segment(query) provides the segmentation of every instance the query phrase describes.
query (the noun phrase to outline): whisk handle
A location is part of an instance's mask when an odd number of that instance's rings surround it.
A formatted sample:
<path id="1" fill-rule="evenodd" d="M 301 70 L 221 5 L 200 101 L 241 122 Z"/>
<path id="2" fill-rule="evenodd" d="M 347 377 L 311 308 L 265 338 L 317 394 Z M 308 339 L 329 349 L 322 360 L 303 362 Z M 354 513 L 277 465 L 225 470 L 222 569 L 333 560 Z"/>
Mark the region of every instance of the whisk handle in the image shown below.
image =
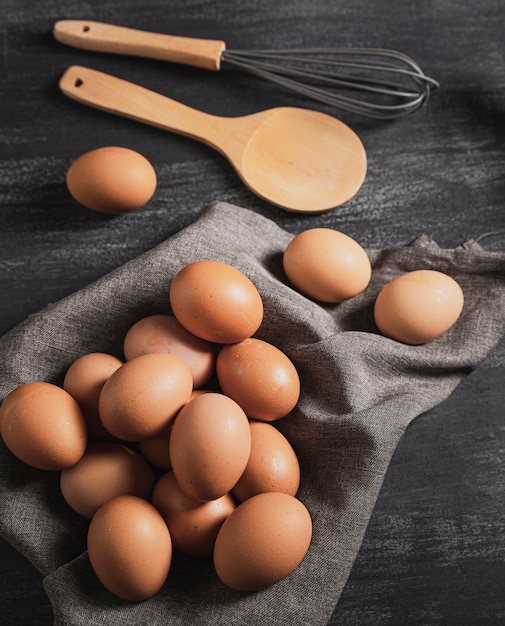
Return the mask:
<path id="1" fill-rule="evenodd" d="M 64 44 L 83 49 L 94 51 L 144 57 L 189 65 L 215 71 L 220 69 L 221 56 L 226 44 L 222 41 L 175 36 L 145 31 L 93 21 L 75 20 L 60 20 L 53 26 L 53 34 L 56 40 Z"/>

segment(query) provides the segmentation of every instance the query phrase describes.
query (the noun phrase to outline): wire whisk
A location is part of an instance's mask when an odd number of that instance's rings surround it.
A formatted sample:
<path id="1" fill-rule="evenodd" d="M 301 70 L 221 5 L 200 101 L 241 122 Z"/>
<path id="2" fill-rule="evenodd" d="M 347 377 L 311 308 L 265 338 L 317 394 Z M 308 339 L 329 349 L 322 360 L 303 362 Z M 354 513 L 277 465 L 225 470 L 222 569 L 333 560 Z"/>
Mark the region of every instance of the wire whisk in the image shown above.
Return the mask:
<path id="1" fill-rule="evenodd" d="M 374 48 L 330 48 L 307 49 L 240 51 L 224 50 L 221 56 L 221 65 L 233 67 L 245 71 L 315 100 L 349 112 L 376 119 L 394 119 L 408 115 L 423 106 L 429 99 L 431 91 L 439 87 L 439 83 L 425 74 L 416 62 L 407 55 L 393 50 Z M 360 97 L 354 97 L 349 93 L 357 93 Z"/>

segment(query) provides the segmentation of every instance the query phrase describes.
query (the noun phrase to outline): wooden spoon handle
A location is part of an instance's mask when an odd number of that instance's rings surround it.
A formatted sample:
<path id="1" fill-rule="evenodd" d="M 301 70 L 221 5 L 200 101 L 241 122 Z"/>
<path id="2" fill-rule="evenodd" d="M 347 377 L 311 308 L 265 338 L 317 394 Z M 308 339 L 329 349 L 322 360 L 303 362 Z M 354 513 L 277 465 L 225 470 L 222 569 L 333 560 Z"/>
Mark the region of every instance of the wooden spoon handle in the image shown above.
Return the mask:
<path id="1" fill-rule="evenodd" d="M 222 126 L 226 123 L 226 119 L 199 111 L 148 89 L 102 72 L 80 66 L 70 66 L 60 78 L 59 85 L 62 92 L 70 98 L 93 107 L 167 130 L 179 133 L 207 143 L 217 149 L 222 133 Z"/>
<path id="2" fill-rule="evenodd" d="M 220 68 L 221 55 L 225 48 L 225 43 L 221 41 L 182 37 L 150 32 L 92 21 L 74 20 L 62 20 L 55 23 L 53 30 L 54 37 L 63 44 L 83 49 L 101 52 L 138 56 L 179 63 L 216 71 Z"/>

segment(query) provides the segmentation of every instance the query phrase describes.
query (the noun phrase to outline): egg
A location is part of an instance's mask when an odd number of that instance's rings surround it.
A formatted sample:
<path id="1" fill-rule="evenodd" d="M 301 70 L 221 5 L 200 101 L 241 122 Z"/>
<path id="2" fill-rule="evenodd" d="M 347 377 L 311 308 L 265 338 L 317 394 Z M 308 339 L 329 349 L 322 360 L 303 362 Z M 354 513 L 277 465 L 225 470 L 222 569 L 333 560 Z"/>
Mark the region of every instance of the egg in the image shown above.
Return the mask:
<path id="1" fill-rule="evenodd" d="M 113 594 L 122 599 L 130 601 L 140 601 L 148 599 L 157 593 L 164 584 L 169 573 L 172 559 L 172 543 L 168 528 L 161 515 L 151 503 L 135 496 L 116 496 L 101 506 L 92 518 L 88 529 L 87 542 L 89 561 L 94 572 L 103 585 Z"/>
<path id="2" fill-rule="evenodd" d="M 285 578 L 297 568 L 307 553 L 312 537 L 312 522 L 310 514 L 301 501 L 294 497 L 283 493 L 263 493 L 252 497 L 240 504 L 223 523 L 216 539 L 213 557 L 215 569 L 222 582 L 230 588 L 240 591 L 257 591 L 268 587 Z"/>
<path id="3" fill-rule="evenodd" d="M 197 501 L 191 498 L 181 489 L 176 480 L 173 472 L 168 472 L 159 478 L 154 488 L 151 502 L 161 514 L 168 526 L 174 547 L 186 554 L 198 557 L 212 557 L 216 536 L 222 524 L 235 508 L 234 500 L 230 495 L 226 494 L 215 500 L 204 502 Z"/>
<path id="4" fill-rule="evenodd" d="M 146 500 L 150 499 L 155 479 L 153 470 L 150 464 L 137 452 L 120 443 L 110 442 L 95 442 L 90 444 L 81 458 L 75 465 L 62 471 L 60 478 L 60 486 L 63 497 L 69 506 L 75 511 L 83 516 L 91 518 L 101 505 L 119 495 L 135 495 Z"/>
<path id="5" fill-rule="evenodd" d="M 117 438 L 126 441 L 139 441 L 155 436 L 168 428 L 178 412 L 191 398 L 193 379 L 189 367 L 180 359 L 174 355 L 163 353 L 154 353 L 141 355 L 125 363 L 113 373 L 103 386 L 99 399 L 99 414 L 104 427 Z"/>
<path id="6" fill-rule="evenodd" d="M 61 470 L 76 464 L 84 453 L 86 448 L 88 435 L 84 416 L 76 400 L 66 391 L 60 387 L 51 383 L 35 381 L 22 384 L 9 393 L 0 406 L 0 434 L 6 446 L 18 459 L 31 466 L 43 470 Z"/>
<path id="7" fill-rule="evenodd" d="M 183 407 L 174 421 L 170 435 L 169 452 L 173 472 L 177 481 L 186 494 L 195 500 L 204 501 L 214 500 L 228 493 L 239 479 L 245 468 L 249 457 L 251 442 L 251 434 L 248 419 L 241 407 L 232 399 L 220 393 L 210 392 L 196 397 Z"/>
<path id="8" fill-rule="evenodd" d="M 233 488 L 232 493 L 237 500 L 243 501 L 262 492 L 280 492 L 295 496 L 298 490 L 300 482 L 300 466 L 295 452 L 288 440 L 277 428 L 266 422 L 250 421 L 251 437 L 251 449 L 248 462 L 244 471 L 239 480 Z"/>
<path id="9" fill-rule="evenodd" d="M 104 427 L 100 419 L 98 411 L 98 402 L 101 391 L 105 382 L 123 363 L 119 358 L 107 353 L 94 352 L 83 355 L 74 361 L 67 370 L 63 382 L 63 388 L 74 397 L 83 411 L 90 436 L 102 440 L 109 440 L 113 438 Z"/>
<path id="10" fill-rule="evenodd" d="M 152 165 L 144 156 L 133 150 L 124 147 L 108 146 L 92 150 L 78 157 L 69 167 L 66 177 L 66 183 L 68 190 L 75 200 L 86 208 L 102 213 L 113 214 L 125 213 L 136 209 L 147 203 L 154 194 L 157 183 L 156 173 Z"/>
<path id="11" fill-rule="evenodd" d="M 173 313 L 180 323 L 191 333 L 207 341 L 220 344 L 226 344 L 240 341 L 252 335 L 258 330 L 263 318 L 263 302 L 257 289 L 250 279 L 237 269 L 225 263 L 211 260 L 200 260 L 186 265 L 176 274 L 169 288 L 169 300 Z"/>
<path id="12" fill-rule="evenodd" d="M 385 336 L 406 344 L 419 345 L 426 343 L 440 336 L 453 326 L 461 314 L 464 304 L 464 294 L 459 284 L 450 276 L 442 272 L 429 269 L 420 269 L 403 274 L 392 280 L 383 287 L 375 301 L 374 310 L 374 318 L 379 329 Z"/>
<path id="13" fill-rule="evenodd" d="M 214 372 L 215 350 L 213 345 L 187 331 L 177 320 L 173 315 L 157 314 L 146 317 L 136 322 L 128 331 L 124 339 L 123 348 L 125 358 L 129 360 L 142 354 L 157 352 L 165 352 L 179 357 L 186 363 L 192 372 L 194 388 L 198 388 L 204 385 L 210 378 Z"/>
<path id="14" fill-rule="evenodd" d="M 167 470 L 171 469 L 171 465 L 169 453 L 169 443 L 171 428 L 171 424 L 169 427 L 153 437 L 141 440 L 138 444 L 139 450 L 143 456 L 150 464 L 159 469 Z"/>
<path id="15" fill-rule="evenodd" d="M 249 338 L 235 344 L 225 345 L 218 354 L 216 365 L 217 377 L 222 391 L 237 402 L 251 419 L 273 421 L 284 417 L 296 406 L 300 393 L 300 380 L 294 364 L 281 350 L 266 341 L 255 338 Z"/>
<path id="16" fill-rule="evenodd" d="M 369 284 L 371 277 L 371 264 L 366 252 L 360 244 L 344 233 L 328 228 L 313 228 L 296 235 L 287 246 L 283 254 L 283 266 L 287 278 L 296 289 L 309 298 L 326 303 L 338 303 L 354 297 L 363 291 Z"/>

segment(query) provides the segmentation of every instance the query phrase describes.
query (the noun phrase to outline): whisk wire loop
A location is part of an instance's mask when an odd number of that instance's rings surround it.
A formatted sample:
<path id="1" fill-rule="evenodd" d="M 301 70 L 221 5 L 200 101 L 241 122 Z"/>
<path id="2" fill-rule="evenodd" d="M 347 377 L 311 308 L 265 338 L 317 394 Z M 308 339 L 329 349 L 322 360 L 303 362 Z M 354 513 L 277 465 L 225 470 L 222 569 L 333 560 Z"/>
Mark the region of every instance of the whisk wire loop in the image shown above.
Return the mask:
<path id="1" fill-rule="evenodd" d="M 352 49 L 344 48 L 322 49 L 310 49 L 231 51 L 225 50 L 222 55 L 222 63 L 253 74 L 316 100 L 344 110 L 377 119 L 391 119 L 407 115 L 422 106 L 428 99 L 432 90 L 439 86 L 437 81 L 425 75 L 417 63 L 405 54 L 392 50 L 372 48 Z M 383 100 L 360 99 L 332 91 L 331 87 L 352 91 L 371 96 L 379 96 Z M 335 72 L 327 71 L 337 68 Z"/>

